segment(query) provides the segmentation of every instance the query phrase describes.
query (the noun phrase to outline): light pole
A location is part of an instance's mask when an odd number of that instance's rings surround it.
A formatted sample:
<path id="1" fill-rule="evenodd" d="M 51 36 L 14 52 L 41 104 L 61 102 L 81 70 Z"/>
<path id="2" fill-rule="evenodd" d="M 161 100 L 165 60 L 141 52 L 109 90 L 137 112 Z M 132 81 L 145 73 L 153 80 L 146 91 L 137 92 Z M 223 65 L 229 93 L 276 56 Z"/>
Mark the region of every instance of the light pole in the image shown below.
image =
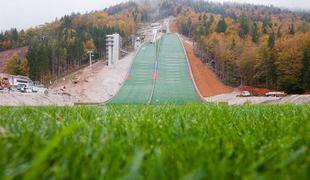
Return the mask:
<path id="1" fill-rule="evenodd" d="M 87 52 L 89 55 L 89 66 L 92 66 L 92 57 L 95 55 L 93 54 L 94 52 L 95 51 L 91 50 Z"/>

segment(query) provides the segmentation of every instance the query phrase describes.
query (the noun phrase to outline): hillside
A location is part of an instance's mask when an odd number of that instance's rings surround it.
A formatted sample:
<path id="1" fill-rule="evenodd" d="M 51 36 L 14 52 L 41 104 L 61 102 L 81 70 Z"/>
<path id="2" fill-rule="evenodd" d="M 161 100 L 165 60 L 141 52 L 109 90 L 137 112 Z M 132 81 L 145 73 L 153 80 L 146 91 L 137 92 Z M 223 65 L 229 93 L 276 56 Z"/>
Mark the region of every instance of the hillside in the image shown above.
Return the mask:
<path id="1" fill-rule="evenodd" d="M 49 23 L 23 31 L 18 32 L 15 28 L 0 34 L 0 51 L 10 50 L 4 53 L 2 62 L 4 62 L 13 50 L 11 49 L 28 46 L 28 53 L 25 55 L 29 65 L 30 73 L 30 78 L 34 80 L 39 80 L 46 83 L 56 78 L 65 75 L 73 70 L 77 69 L 89 62 L 87 52 L 90 50 L 95 50 L 95 54 L 94 59 L 104 59 L 106 55 L 105 39 L 107 34 L 118 33 L 123 37 L 123 42 L 124 48 L 131 48 L 132 43 L 131 35 L 135 33 L 137 28 L 137 24 L 141 21 L 141 13 L 135 3 L 128 2 L 100 11 L 95 11 L 85 14 L 75 14 L 67 15 L 53 22 Z M 10 71 L 15 72 L 14 69 Z"/>

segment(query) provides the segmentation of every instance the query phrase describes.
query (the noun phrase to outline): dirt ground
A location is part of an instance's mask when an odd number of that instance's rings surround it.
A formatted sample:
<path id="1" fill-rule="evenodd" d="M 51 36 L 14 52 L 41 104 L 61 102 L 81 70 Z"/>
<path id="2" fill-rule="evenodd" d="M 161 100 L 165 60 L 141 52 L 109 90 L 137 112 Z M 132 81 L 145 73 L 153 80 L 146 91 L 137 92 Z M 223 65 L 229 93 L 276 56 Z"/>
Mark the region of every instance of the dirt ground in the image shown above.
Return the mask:
<path id="1" fill-rule="evenodd" d="M 128 55 L 117 62 L 111 67 L 108 67 L 103 60 L 92 65 L 92 67 L 87 67 L 67 76 L 56 82 L 49 88 L 49 92 L 47 95 L 39 93 L 30 93 L 8 92 L 0 92 L 0 105 L 8 106 L 31 105 L 35 106 L 38 105 L 68 105 L 70 106 L 76 103 L 102 103 L 107 101 L 113 97 L 118 92 L 122 85 L 125 80 L 133 59 L 135 52 L 133 52 Z"/>
<path id="2" fill-rule="evenodd" d="M 29 93 L 11 92 L 9 93 L 5 92 L 1 92 L 0 95 L 0 106 L 28 106 L 49 105 L 66 106 L 70 106 L 74 105 L 75 100 L 74 97 L 69 96 L 65 95 L 60 95 L 48 93 L 50 94 L 46 95 L 42 93 Z"/>
<path id="3" fill-rule="evenodd" d="M 131 53 L 121 60 L 117 62 L 111 67 L 109 67 L 102 61 L 92 65 L 92 67 L 88 67 L 81 70 L 73 74 L 62 79 L 62 82 L 58 82 L 57 84 L 52 86 L 51 89 L 57 92 L 63 91 L 76 99 L 78 103 L 85 103 L 89 102 L 96 103 L 101 103 L 107 101 L 113 97 L 119 90 L 124 80 L 125 80 L 133 58 L 134 54 L 135 53 Z"/>
<path id="4" fill-rule="evenodd" d="M 213 71 L 196 56 L 195 55 L 193 51 L 193 47 L 188 43 L 184 41 L 183 41 L 189 61 L 191 65 L 193 75 L 197 86 L 200 92 L 203 97 L 208 97 L 226 93 L 232 92 L 233 88 L 227 86 L 223 83 L 221 81 Z"/>

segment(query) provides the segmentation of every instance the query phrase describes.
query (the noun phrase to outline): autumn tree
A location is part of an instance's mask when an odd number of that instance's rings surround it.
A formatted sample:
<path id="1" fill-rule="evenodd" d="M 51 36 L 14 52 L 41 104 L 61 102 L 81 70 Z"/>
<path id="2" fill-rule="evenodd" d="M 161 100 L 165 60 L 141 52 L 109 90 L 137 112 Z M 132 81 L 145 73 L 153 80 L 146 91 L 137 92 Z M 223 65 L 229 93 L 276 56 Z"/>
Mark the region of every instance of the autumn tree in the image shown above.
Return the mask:
<path id="1" fill-rule="evenodd" d="M 302 92 L 301 86 L 303 63 L 303 53 L 302 51 L 303 37 L 299 36 L 301 37 L 295 38 L 289 38 L 291 39 L 281 41 L 278 43 L 276 48 L 278 52 L 277 57 L 277 59 L 275 63 L 276 65 L 278 78 L 277 80 L 277 84 L 280 89 L 283 89 L 290 93 L 298 93 Z"/>
<path id="2" fill-rule="evenodd" d="M 8 74 L 17 75 L 29 76 L 29 69 L 28 60 L 26 58 L 22 59 L 20 58 L 18 54 L 15 53 L 7 62 L 4 69 L 4 72 Z"/>
<path id="3" fill-rule="evenodd" d="M 95 44 L 93 40 L 94 39 L 88 39 L 90 40 L 86 40 L 83 44 L 84 55 L 87 55 L 88 51 L 93 50 L 95 50 L 96 49 Z"/>
<path id="4" fill-rule="evenodd" d="M 240 55 L 240 63 L 239 63 L 241 78 L 241 84 L 252 85 L 253 85 L 255 73 L 255 64 L 258 57 L 257 56 L 257 51 L 256 47 L 253 47 L 249 46 L 245 48 L 247 49 L 241 52 L 243 53 Z"/>

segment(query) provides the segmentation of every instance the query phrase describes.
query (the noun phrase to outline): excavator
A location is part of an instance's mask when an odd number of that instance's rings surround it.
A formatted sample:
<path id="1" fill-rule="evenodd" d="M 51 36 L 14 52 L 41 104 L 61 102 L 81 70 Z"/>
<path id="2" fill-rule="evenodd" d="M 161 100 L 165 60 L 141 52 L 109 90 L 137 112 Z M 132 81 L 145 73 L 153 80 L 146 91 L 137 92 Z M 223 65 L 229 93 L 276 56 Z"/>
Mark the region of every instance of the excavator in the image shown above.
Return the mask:
<path id="1" fill-rule="evenodd" d="M 3 90 L 4 88 L 11 89 L 11 86 L 8 80 L 3 79 L 5 78 L 0 77 L 0 90 Z"/>

